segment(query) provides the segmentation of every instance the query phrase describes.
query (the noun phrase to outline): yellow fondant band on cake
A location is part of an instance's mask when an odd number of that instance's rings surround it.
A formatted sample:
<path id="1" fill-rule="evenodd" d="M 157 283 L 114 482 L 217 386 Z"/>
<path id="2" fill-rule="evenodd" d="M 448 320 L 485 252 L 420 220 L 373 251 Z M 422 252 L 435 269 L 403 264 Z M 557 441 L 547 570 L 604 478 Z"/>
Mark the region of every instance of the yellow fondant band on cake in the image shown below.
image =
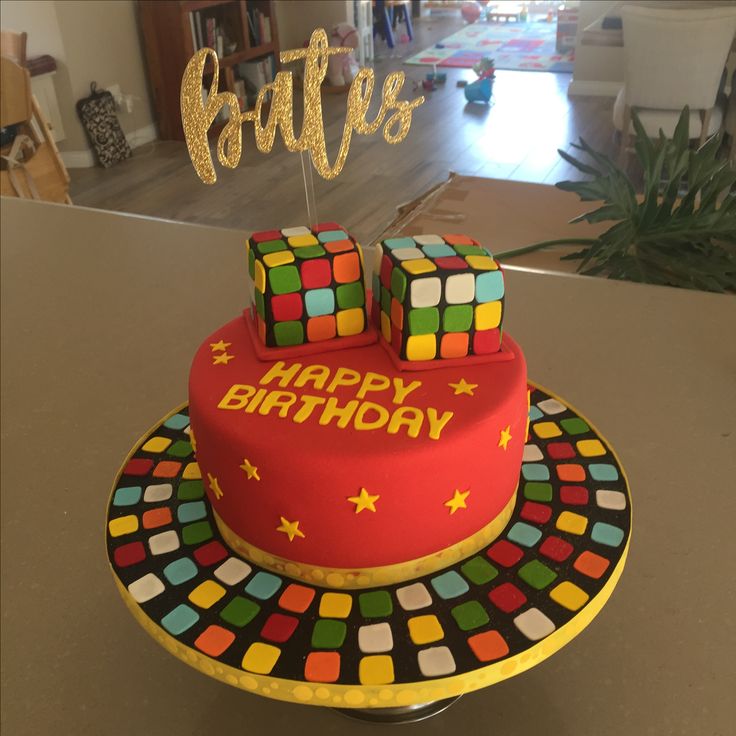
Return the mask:
<path id="1" fill-rule="evenodd" d="M 353 569 L 324 567 L 294 561 L 265 552 L 241 538 L 231 530 L 213 508 L 213 514 L 224 541 L 232 550 L 249 561 L 269 570 L 321 586 L 333 588 L 357 589 L 402 582 L 439 571 L 473 554 L 496 539 L 504 530 L 516 505 L 516 489 L 508 503 L 496 518 L 477 532 L 454 545 L 429 555 L 400 563 L 371 568 Z"/>

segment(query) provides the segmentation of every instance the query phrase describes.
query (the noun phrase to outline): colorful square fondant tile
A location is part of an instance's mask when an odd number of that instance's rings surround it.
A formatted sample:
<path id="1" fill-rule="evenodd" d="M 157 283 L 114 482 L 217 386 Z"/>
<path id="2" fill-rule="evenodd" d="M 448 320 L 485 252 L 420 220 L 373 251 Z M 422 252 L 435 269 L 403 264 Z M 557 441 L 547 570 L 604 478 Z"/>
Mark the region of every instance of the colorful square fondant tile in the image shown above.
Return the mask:
<path id="1" fill-rule="evenodd" d="M 260 642 L 254 642 L 247 650 L 242 660 L 241 665 L 244 670 L 258 674 L 262 674 L 266 675 L 270 673 L 280 657 L 281 651 L 278 647 Z"/>
<path id="2" fill-rule="evenodd" d="M 537 641 L 543 639 L 554 631 L 556 627 L 552 621 L 543 613 L 537 608 L 532 608 L 518 615 L 513 621 L 517 629 L 528 639 L 532 641 Z"/>
<path id="3" fill-rule="evenodd" d="M 198 568 L 191 559 L 187 557 L 183 557 L 173 561 L 166 565 L 163 570 L 164 577 L 173 585 L 179 585 L 192 579 L 198 574 Z"/>
<path id="4" fill-rule="evenodd" d="M 127 515 L 110 520 L 108 524 L 109 535 L 116 538 L 133 533 L 139 529 L 139 521 L 137 516 L 133 515 Z"/>
<path id="5" fill-rule="evenodd" d="M 167 428 L 180 431 L 185 429 L 189 424 L 189 416 L 178 413 L 173 415 L 164 421 L 163 424 Z"/>
<path id="6" fill-rule="evenodd" d="M 195 501 L 180 504 L 177 509 L 177 518 L 180 523 L 188 523 L 205 518 L 207 514 L 207 510 L 204 501 Z"/>
<path id="7" fill-rule="evenodd" d="M 299 618 L 278 613 L 272 613 L 266 620 L 260 633 L 261 637 L 267 640 L 277 643 L 283 643 L 289 640 L 296 629 L 299 622 Z"/>
<path id="8" fill-rule="evenodd" d="M 581 515 L 570 511 L 562 511 L 558 517 L 555 524 L 556 528 L 567 533 L 577 535 L 581 535 L 585 533 L 587 527 L 588 521 L 587 517 Z"/>
<path id="9" fill-rule="evenodd" d="M 461 569 L 463 575 L 474 584 L 481 585 L 491 581 L 498 575 L 498 570 L 486 560 L 479 556 L 476 556 L 462 564 Z"/>
<path id="10" fill-rule="evenodd" d="M 607 546 L 616 547 L 620 546 L 624 538 L 624 531 L 620 527 L 602 522 L 596 522 L 593 526 L 591 533 L 591 537 L 593 541 Z"/>
<path id="11" fill-rule="evenodd" d="M 494 661 L 505 657 L 509 652 L 509 647 L 499 632 L 495 630 L 492 630 L 474 635 L 468 638 L 468 644 L 476 657 L 482 663 Z"/>
<path id="12" fill-rule="evenodd" d="M 557 460 L 570 459 L 576 456 L 575 448 L 568 442 L 549 442 L 546 448 L 546 451 L 550 458 Z"/>
<path id="13" fill-rule="evenodd" d="M 304 673 L 305 679 L 310 682 L 334 683 L 339 679 L 340 671 L 340 654 L 337 652 L 310 652 L 307 656 L 305 664 Z"/>
<path id="14" fill-rule="evenodd" d="M 231 557 L 214 570 L 214 576 L 227 585 L 232 586 L 239 583 L 247 577 L 252 570 L 251 566 L 240 559 L 235 557 Z"/>
<path id="15" fill-rule="evenodd" d="M 606 490 L 596 490 L 596 503 L 599 508 L 618 511 L 627 509 L 626 495 L 620 491 Z"/>
<path id="16" fill-rule="evenodd" d="M 173 520 L 172 518 L 171 509 L 167 507 L 159 507 L 145 511 L 142 516 L 142 525 L 144 529 L 154 529 L 171 524 Z"/>
<path id="17" fill-rule="evenodd" d="M 538 462 L 543 460 L 543 455 L 540 449 L 537 445 L 533 444 L 527 444 L 524 448 L 522 461 L 525 463 L 533 463 Z"/>
<path id="18" fill-rule="evenodd" d="M 396 595 L 400 605 L 404 610 L 409 611 L 419 610 L 427 607 L 432 604 L 432 598 L 426 586 L 422 583 L 415 583 L 396 590 Z"/>
<path id="19" fill-rule="evenodd" d="M 566 411 L 566 406 L 555 399 L 550 398 L 539 402 L 537 405 L 546 415 L 555 415 Z"/>
<path id="20" fill-rule="evenodd" d="M 136 458 L 130 460 L 126 465 L 123 471 L 123 475 L 138 476 L 145 476 L 150 472 L 154 464 L 152 459 Z"/>
<path id="21" fill-rule="evenodd" d="M 173 478 L 177 476 L 183 464 L 177 461 L 165 460 L 159 462 L 155 467 L 152 474 L 154 478 Z"/>
<path id="22" fill-rule="evenodd" d="M 539 547 L 540 554 L 556 562 L 563 562 L 574 552 L 574 547 L 567 541 L 555 536 L 548 536 Z"/>
<path id="23" fill-rule="evenodd" d="M 543 413 L 535 406 L 531 406 L 529 410 L 529 421 L 533 422 L 543 417 Z"/>
<path id="24" fill-rule="evenodd" d="M 191 462 L 186 465 L 182 474 L 182 478 L 186 480 L 194 480 L 201 479 L 201 472 L 197 462 Z"/>
<path id="25" fill-rule="evenodd" d="M 155 556 L 168 553 L 179 549 L 180 545 L 179 537 L 176 531 L 170 530 L 168 531 L 153 535 L 149 538 L 148 543 L 151 554 Z"/>
<path id="26" fill-rule="evenodd" d="M 589 472 L 594 481 L 615 481 L 619 479 L 618 471 L 614 465 L 602 463 L 593 463 L 588 466 Z"/>
<path id="27" fill-rule="evenodd" d="M 588 504 L 589 498 L 588 489 L 583 486 L 575 486 L 563 485 L 560 489 L 560 500 L 563 504 L 579 506 Z"/>
<path id="28" fill-rule="evenodd" d="M 461 604 L 451 609 L 451 613 L 461 631 L 469 631 L 483 626 L 489 622 L 489 617 L 484 607 L 478 601 L 472 600 Z"/>
<path id="29" fill-rule="evenodd" d="M 444 636 L 444 631 L 437 617 L 432 614 L 413 617 L 408 620 L 408 628 L 410 637 L 413 643 L 419 645 L 430 643 L 441 640 Z"/>
<path id="30" fill-rule="evenodd" d="M 154 453 L 159 453 L 163 452 L 172 444 L 172 440 L 166 437 L 159 436 L 148 439 L 141 448 L 142 451 Z"/>
<path id="31" fill-rule="evenodd" d="M 312 648 L 321 649 L 336 649 L 341 648 L 345 640 L 347 630 L 347 626 L 344 621 L 331 619 L 320 619 L 316 621 L 312 632 L 311 641 Z"/>
<path id="32" fill-rule="evenodd" d="M 245 587 L 245 592 L 254 597 L 260 600 L 267 600 L 273 596 L 282 586 L 282 579 L 275 575 L 260 570 L 249 582 Z"/>
<path id="33" fill-rule="evenodd" d="M 545 422 L 538 422 L 532 425 L 532 429 L 536 436 L 542 439 L 547 439 L 561 436 L 562 432 L 559 427 L 555 422 L 547 421 Z"/>
<path id="34" fill-rule="evenodd" d="M 234 633 L 218 625 L 209 625 L 197 638 L 194 643 L 195 647 L 206 654 L 212 657 L 218 657 L 226 651 L 236 638 Z"/>
<path id="35" fill-rule="evenodd" d="M 316 592 L 313 588 L 306 587 L 292 582 L 284 591 L 279 600 L 279 606 L 284 609 L 296 613 L 304 613 L 310 606 L 315 596 Z"/>
<path id="36" fill-rule="evenodd" d="M 319 615 L 328 618 L 347 618 L 352 608 L 353 599 L 350 594 L 329 592 L 322 594 L 319 606 Z"/>
<path id="37" fill-rule="evenodd" d="M 610 561 L 604 557 L 590 551 L 583 551 L 575 561 L 573 565 L 574 569 L 584 575 L 593 579 L 600 579 L 606 571 L 610 565 Z"/>
<path id="38" fill-rule="evenodd" d="M 185 544 L 190 545 L 199 544 L 212 538 L 213 534 L 212 527 L 208 521 L 200 521 L 187 525 L 182 528 L 182 539 Z"/>
<path id="39" fill-rule="evenodd" d="M 253 601 L 240 596 L 234 596 L 222 610 L 219 615 L 222 620 L 233 626 L 240 628 L 244 627 L 254 619 L 260 611 L 260 606 Z"/>
<path id="40" fill-rule="evenodd" d="M 582 419 L 578 417 L 569 418 L 560 420 L 560 425 L 565 432 L 573 436 L 583 434 L 590 431 L 589 425 Z"/>
<path id="41" fill-rule="evenodd" d="M 138 541 L 121 545 L 115 548 L 113 554 L 114 563 L 117 567 L 124 568 L 129 567 L 142 561 L 146 558 L 146 552 L 142 543 Z"/>
<path id="42" fill-rule="evenodd" d="M 384 590 L 379 590 L 359 594 L 358 598 L 361 615 L 365 618 L 377 618 L 390 616 L 393 611 L 393 606 L 390 594 Z"/>
<path id="43" fill-rule="evenodd" d="M 163 583 L 157 576 L 152 573 L 148 573 L 127 586 L 130 594 L 137 603 L 144 603 L 161 594 L 166 589 Z"/>
<path id="44" fill-rule="evenodd" d="M 526 547 L 532 547 L 541 539 L 542 531 L 523 522 L 516 522 L 511 528 L 507 535 L 508 539 L 516 543 Z"/>
<path id="45" fill-rule="evenodd" d="M 365 654 L 385 653 L 393 650 L 393 638 L 391 628 L 388 622 L 380 623 L 358 627 L 358 645 L 361 652 Z"/>
<path id="46" fill-rule="evenodd" d="M 586 592 L 576 585 L 569 581 L 564 581 L 552 589 L 549 594 L 550 598 L 563 607 L 573 612 L 578 610 L 587 603 L 590 597 Z"/>
<path id="47" fill-rule="evenodd" d="M 522 463 L 522 475 L 526 481 L 545 481 L 549 480 L 550 476 L 549 468 L 545 465 L 541 464 L 527 463 Z"/>
<path id="48" fill-rule="evenodd" d="M 508 582 L 502 584 L 491 590 L 488 594 L 489 600 L 500 610 L 505 613 L 511 613 L 517 610 L 526 603 L 527 598 L 521 590 L 513 584 Z"/>
<path id="49" fill-rule="evenodd" d="M 394 682 L 394 670 L 392 657 L 388 655 L 372 655 L 361 658 L 359 665 L 359 680 L 362 685 L 380 685 L 389 684 Z"/>
<path id="50" fill-rule="evenodd" d="M 537 524 L 544 524 L 548 522 L 552 514 L 552 510 L 550 506 L 530 501 L 526 501 L 522 507 L 520 513 L 520 518 L 526 521 Z"/>
<path id="51" fill-rule="evenodd" d="M 450 570 L 442 574 L 434 577 L 429 581 L 434 589 L 441 598 L 446 600 L 460 596 L 469 590 L 468 584 L 455 570 Z"/>
<path id="52" fill-rule="evenodd" d="M 121 487 L 117 488 L 114 494 L 112 502 L 114 506 L 120 507 L 136 505 L 140 500 L 142 495 L 142 490 L 141 486 L 130 486 L 126 487 Z"/>
<path id="53" fill-rule="evenodd" d="M 165 501 L 171 498 L 173 491 L 173 486 L 169 483 L 164 484 L 155 484 L 147 486 L 144 495 L 144 501 L 147 503 L 157 503 Z"/>
<path id="54" fill-rule="evenodd" d="M 541 590 L 553 582 L 557 577 L 558 574 L 538 560 L 531 560 L 521 567 L 518 571 L 518 576 L 529 585 L 537 590 Z"/>
<path id="55" fill-rule="evenodd" d="M 552 484 L 545 482 L 529 482 L 524 484 L 524 497 L 530 500 L 540 502 L 548 502 L 552 500 L 553 493 Z"/>
<path id="56" fill-rule="evenodd" d="M 504 567 L 511 567 L 521 560 L 524 554 L 522 549 L 506 540 L 497 540 L 487 551 L 487 556 L 493 561 Z"/>
<path id="57" fill-rule="evenodd" d="M 597 439 L 588 439 L 586 440 L 580 440 L 576 442 L 577 449 L 581 456 L 586 457 L 596 457 L 606 455 L 606 450 L 603 444 Z"/>
<path id="58" fill-rule="evenodd" d="M 433 647 L 420 651 L 417 656 L 419 669 L 424 677 L 439 677 L 451 674 L 456 671 L 456 664 L 452 654 L 449 648 L 445 646 Z"/>
<path id="59" fill-rule="evenodd" d="M 560 480 L 564 482 L 583 482 L 586 478 L 585 470 L 581 464 L 557 464 L 556 469 L 557 475 Z"/>
<path id="60" fill-rule="evenodd" d="M 190 607 L 184 604 L 180 604 L 161 619 L 161 624 L 165 630 L 173 636 L 177 636 L 188 630 L 198 622 L 200 618 L 199 614 Z"/>
<path id="61" fill-rule="evenodd" d="M 219 541 L 213 540 L 196 549 L 193 554 L 198 564 L 204 567 L 210 567 L 220 562 L 228 557 L 229 552 Z"/>
<path id="62" fill-rule="evenodd" d="M 204 609 L 209 609 L 225 595 L 226 591 L 221 585 L 212 580 L 206 580 L 201 583 L 189 594 L 188 599 L 197 606 Z"/>

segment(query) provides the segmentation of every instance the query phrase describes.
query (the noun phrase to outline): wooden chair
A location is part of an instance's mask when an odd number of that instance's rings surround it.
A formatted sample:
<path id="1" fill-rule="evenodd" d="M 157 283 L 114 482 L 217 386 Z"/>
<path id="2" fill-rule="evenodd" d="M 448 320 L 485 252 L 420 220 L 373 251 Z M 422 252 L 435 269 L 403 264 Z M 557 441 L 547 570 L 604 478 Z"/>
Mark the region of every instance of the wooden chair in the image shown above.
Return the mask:
<path id="1" fill-rule="evenodd" d="M 21 67 L 25 67 L 27 58 L 26 54 L 27 36 L 27 32 L 18 32 L 10 30 L 0 30 L 0 55 L 9 58 Z"/>

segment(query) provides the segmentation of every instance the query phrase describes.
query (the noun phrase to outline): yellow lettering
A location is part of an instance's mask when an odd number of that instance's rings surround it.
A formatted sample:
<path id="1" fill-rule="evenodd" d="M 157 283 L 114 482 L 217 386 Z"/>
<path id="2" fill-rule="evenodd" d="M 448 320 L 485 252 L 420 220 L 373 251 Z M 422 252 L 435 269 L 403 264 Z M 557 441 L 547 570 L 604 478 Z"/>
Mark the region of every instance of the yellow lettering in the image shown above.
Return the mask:
<path id="1" fill-rule="evenodd" d="M 233 384 L 217 405 L 217 408 L 222 409 L 236 410 L 243 409 L 255 392 L 254 386 L 239 384 Z"/>
<path id="2" fill-rule="evenodd" d="M 403 378 L 393 378 L 394 394 L 393 403 L 398 404 L 402 404 L 409 393 L 420 387 L 422 385 L 421 381 L 412 381 L 408 386 L 404 386 Z"/>
<path id="3" fill-rule="evenodd" d="M 259 388 L 253 398 L 249 404 L 245 409 L 245 413 L 251 414 L 255 413 L 256 410 L 265 396 L 268 392 L 268 390 L 264 388 Z"/>
<path id="4" fill-rule="evenodd" d="M 423 422 L 424 416 L 423 411 L 415 407 L 400 407 L 393 412 L 387 431 L 390 434 L 396 434 L 402 426 L 406 427 L 408 436 L 414 438 L 418 437 Z"/>
<path id="5" fill-rule="evenodd" d="M 288 415 L 288 410 L 296 401 L 297 397 L 294 393 L 287 391 L 271 391 L 262 403 L 258 410 L 258 413 L 265 416 L 269 414 L 270 410 L 275 407 L 279 408 L 278 415 L 280 418 L 284 418 Z"/>
<path id="6" fill-rule="evenodd" d="M 365 375 L 358 391 L 356 397 L 360 399 L 364 398 L 367 393 L 373 391 L 382 391 L 390 387 L 391 383 L 388 377 L 374 372 L 369 371 Z"/>
<path id="7" fill-rule="evenodd" d="M 328 399 L 319 421 L 320 425 L 325 426 L 329 424 L 333 418 L 338 418 L 337 426 L 343 430 L 349 423 L 358 406 L 359 401 L 354 399 L 350 401 L 343 407 L 338 406 L 336 397 L 332 397 Z"/>
<path id="8" fill-rule="evenodd" d="M 442 431 L 445 426 L 455 414 L 451 411 L 447 411 L 438 416 L 437 409 L 431 408 L 427 408 L 427 417 L 430 425 L 429 432 L 430 439 L 439 439 Z"/>
<path id="9" fill-rule="evenodd" d="M 362 403 L 355 414 L 354 421 L 354 426 L 356 430 L 372 430 L 381 428 L 389 421 L 389 411 L 380 405 L 375 403 L 366 401 Z M 366 420 L 365 415 L 371 411 L 375 412 L 378 416 L 372 420 Z"/>
<path id="10" fill-rule="evenodd" d="M 288 385 L 301 368 L 301 363 L 294 363 L 286 369 L 284 361 L 277 361 L 258 382 L 262 385 L 267 385 L 273 380 L 278 379 L 278 383 L 279 387 L 284 388 Z"/>
<path id="11" fill-rule="evenodd" d="M 323 388 L 330 374 L 330 370 L 327 366 L 321 365 L 309 365 L 304 368 L 294 382 L 294 387 L 298 388 L 303 387 L 308 383 L 311 382 L 314 388 L 320 390 Z"/>
<path id="12" fill-rule="evenodd" d="M 324 404 L 326 400 L 324 397 L 309 395 L 304 395 L 301 397 L 302 405 L 293 416 L 293 421 L 296 423 L 302 423 L 309 418 L 316 406 Z"/>
<path id="13" fill-rule="evenodd" d="M 338 367 L 332 380 L 325 390 L 329 393 L 333 393 L 338 386 L 348 386 L 357 384 L 360 380 L 360 373 L 352 369 Z"/>

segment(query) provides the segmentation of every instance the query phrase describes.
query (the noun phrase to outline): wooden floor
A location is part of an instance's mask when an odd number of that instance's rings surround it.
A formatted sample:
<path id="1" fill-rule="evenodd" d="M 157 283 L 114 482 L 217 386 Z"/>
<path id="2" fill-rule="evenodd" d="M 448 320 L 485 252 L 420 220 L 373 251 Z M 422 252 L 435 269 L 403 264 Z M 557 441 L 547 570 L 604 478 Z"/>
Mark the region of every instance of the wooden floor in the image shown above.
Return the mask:
<path id="1" fill-rule="evenodd" d="M 476 78 L 471 70 L 450 70 L 446 85 L 426 95 L 426 102 L 415 111 L 413 125 L 405 142 L 392 147 L 379 134 L 369 138 L 355 136 L 343 173 L 331 182 L 314 177 L 319 219 L 341 221 L 362 242 L 368 245 L 393 218 L 397 206 L 411 200 L 448 176 L 449 171 L 494 178 L 550 183 L 569 178 L 580 178 L 577 171 L 559 157 L 557 148 L 567 149 L 580 135 L 599 150 L 614 153 L 611 98 L 567 98 L 570 75 L 534 72 L 497 71 L 492 106 L 468 105 L 456 81 Z M 218 169 L 218 183 L 208 187 L 197 178 L 183 142 L 158 142 L 137 150 L 133 158 L 107 171 L 99 168 L 71 170 L 71 197 L 79 205 L 250 231 L 305 223 L 306 209 L 299 154 L 290 154 L 277 145 L 268 156 L 256 152 L 250 124 L 244 131 L 244 154 L 236 170 Z M 390 70 L 404 69 L 407 79 L 402 97 L 407 99 L 422 93 L 413 89 L 430 67 L 404 66 L 401 60 L 452 33 L 463 24 L 458 18 L 439 18 L 416 22 L 414 43 L 400 45 L 394 56 L 377 40 L 376 89 Z M 346 96 L 326 94 L 323 98 L 328 151 L 333 158 L 344 124 Z"/>

